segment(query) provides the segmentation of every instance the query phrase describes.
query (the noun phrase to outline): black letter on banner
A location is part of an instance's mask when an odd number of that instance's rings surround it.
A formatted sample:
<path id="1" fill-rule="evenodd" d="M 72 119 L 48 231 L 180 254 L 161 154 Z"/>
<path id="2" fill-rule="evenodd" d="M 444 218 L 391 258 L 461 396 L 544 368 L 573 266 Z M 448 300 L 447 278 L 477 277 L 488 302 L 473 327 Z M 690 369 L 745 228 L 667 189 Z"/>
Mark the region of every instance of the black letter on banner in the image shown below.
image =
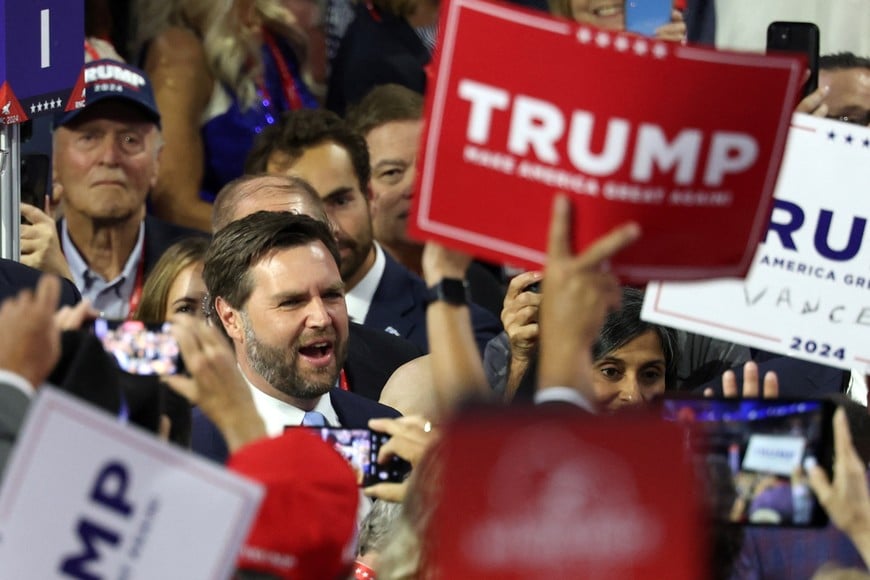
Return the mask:
<path id="1" fill-rule="evenodd" d="M 128 481 L 128 473 L 125 467 L 118 462 L 112 462 L 105 466 L 98 475 L 91 494 L 92 499 L 126 516 L 132 512 L 132 505 L 124 501 L 124 496 L 127 489 Z"/>
<path id="2" fill-rule="evenodd" d="M 61 563 L 61 570 L 65 575 L 84 580 L 103 580 L 102 575 L 92 573 L 85 569 L 85 565 L 92 560 L 99 560 L 99 555 L 94 546 L 95 540 L 100 539 L 114 546 L 118 544 L 121 536 L 83 519 L 79 524 L 77 531 L 78 535 L 84 544 L 84 553 L 66 557 Z"/>

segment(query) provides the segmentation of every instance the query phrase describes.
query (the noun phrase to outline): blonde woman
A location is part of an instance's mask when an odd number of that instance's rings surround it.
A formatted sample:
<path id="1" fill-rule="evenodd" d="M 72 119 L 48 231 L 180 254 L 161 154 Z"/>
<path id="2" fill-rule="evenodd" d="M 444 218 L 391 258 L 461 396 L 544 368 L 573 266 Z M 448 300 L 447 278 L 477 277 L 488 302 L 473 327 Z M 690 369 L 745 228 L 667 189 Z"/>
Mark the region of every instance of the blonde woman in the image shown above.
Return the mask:
<path id="1" fill-rule="evenodd" d="M 163 322 L 178 314 L 186 314 L 205 320 L 204 301 L 206 297 L 206 289 L 202 276 L 204 261 L 209 242 L 207 238 L 196 237 L 183 239 L 168 248 L 155 265 L 144 284 L 141 302 L 133 317 L 134 319 L 149 323 Z"/>
<path id="2" fill-rule="evenodd" d="M 211 202 L 222 185 L 243 174 L 243 163 L 255 135 L 286 111 L 317 106 L 316 102 L 303 78 L 306 43 L 293 15 L 285 9 L 282 0 L 234 0 L 228 3 L 209 0 L 172 0 L 165 2 L 142 0 L 140 4 L 140 38 L 145 39 L 140 59 L 154 86 L 155 97 L 163 119 L 165 144 L 158 181 L 151 198 L 153 212 L 163 219 L 205 231 L 210 231 Z"/>

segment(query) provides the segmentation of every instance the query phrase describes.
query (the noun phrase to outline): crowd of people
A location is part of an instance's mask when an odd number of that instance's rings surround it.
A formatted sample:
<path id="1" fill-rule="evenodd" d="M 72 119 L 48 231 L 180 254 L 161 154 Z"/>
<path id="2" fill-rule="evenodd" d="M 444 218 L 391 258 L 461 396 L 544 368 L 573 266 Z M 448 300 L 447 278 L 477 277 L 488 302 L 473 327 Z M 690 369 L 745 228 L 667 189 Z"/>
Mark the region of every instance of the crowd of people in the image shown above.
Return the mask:
<path id="1" fill-rule="evenodd" d="M 456 481 L 441 471 L 454 428 L 503 409 L 507 428 L 512 411 L 528 409 L 537 426 L 624 419 L 648 409 L 665 393 L 681 391 L 700 397 L 831 397 L 844 407 L 834 416 L 835 456 L 832 474 L 808 465 L 801 484 L 812 488 L 833 522 L 824 529 L 739 528 L 724 526 L 710 513 L 697 549 L 704 555 L 704 578 L 799 578 L 856 568 L 849 577 L 870 577 L 870 498 L 866 477 L 870 448 L 870 423 L 863 374 L 833 369 L 641 321 L 642 289 L 623 286 L 608 267 L 609 259 L 646 235 L 635 222 L 616 228 L 576 255 L 571 249 L 571 202 L 565 195 L 555 195 L 544 270 L 520 272 L 407 236 L 424 120 L 423 102 L 440 9 L 437 0 L 308 3 L 273 0 L 173 0 L 138 4 L 138 67 L 88 51 L 86 105 L 58 115 L 52 132 L 52 202 L 43 208 L 22 203 L 21 262 L 0 262 L 0 478 L 32 399 L 47 384 L 79 394 L 95 376 L 108 378 L 83 399 L 117 416 L 124 415 L 169 442 L 266 485 L 266 497 L 239 555 L 236 578 L 424 578 L 438 576 L 439 487 Z M 131 396 L 128 377 L 98 371 L 114 364 L 88 330 L 99 317 L 138 326 L 169 324 L 186 370 L 136 378 L 138 397 L 158 402 L 156 411 Z M 798 112 L 870 126 L 870 59 L 840 52 L 820 59 L 819 89 L 797 104 Z M 358 487 L 364 478 L 321 440 L 296 426 L 368 429 L 391 437 L 379 450 L 378 462 L 401 458 L 413 466 L 408 478 Z M 623 3 L 606 0 L 550 0 L 551 14 L 608 29 L 624 29 Z M 682 43 L 691 32 L 676 7 L 670 21 L 655 32 L 662 39 Z M 561 481 L 548 497 L 512 499 L 557 510 L 574 492 Z M 156 334 L 120 344 L 136 360 L 154 359 Z M 325 17 L 342 11 L 353 18 L 328 39 L 314 34 Z M 61 361 L 76 357 L 97 374 L 84 378 Z M 567 525 L 568 534 L 585 526 L 579 517 Z M 328 40 L 334 43 L 330 63 L 322 62 Z M 532 577 L 554 577 L 543 568 Z"/>

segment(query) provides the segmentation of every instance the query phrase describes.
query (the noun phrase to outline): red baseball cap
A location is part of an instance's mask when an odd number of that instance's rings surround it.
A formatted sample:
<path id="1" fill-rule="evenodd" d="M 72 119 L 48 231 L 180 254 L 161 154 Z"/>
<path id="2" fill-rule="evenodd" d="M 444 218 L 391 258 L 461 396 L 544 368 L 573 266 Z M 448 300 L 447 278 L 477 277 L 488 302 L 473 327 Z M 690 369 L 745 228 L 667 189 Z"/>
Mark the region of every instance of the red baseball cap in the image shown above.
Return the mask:
<path id="1" fill-rule="evenodd" d="M 335 578 L 350 572 L 354 559 L 356 547 L 356 520 L 359 494 L 355 476 L 346 461 L 330 446 L 305 429 L 291 429 L 279 437 L 257 441 L 242 448 L 232 455 L 228 463 L 229 469 L 266 485 L 266 494 L 255 522 L 239 556 L 238 568 L 272 574 L 285 579 L 312 579 Z"/>

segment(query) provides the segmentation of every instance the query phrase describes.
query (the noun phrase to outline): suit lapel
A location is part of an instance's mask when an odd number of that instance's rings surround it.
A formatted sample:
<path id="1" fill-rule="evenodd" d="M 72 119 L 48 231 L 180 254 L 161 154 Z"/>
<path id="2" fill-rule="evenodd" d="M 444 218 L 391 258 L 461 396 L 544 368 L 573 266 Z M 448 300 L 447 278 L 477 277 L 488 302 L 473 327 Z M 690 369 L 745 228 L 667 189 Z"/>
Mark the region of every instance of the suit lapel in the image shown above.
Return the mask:
<path id="1" fill-rule="evenodd" d="M 372 300 L 365 321 L 366 326 L 374 327 L 402 337 L 408 337 L 416 326 L 416 320 L 408 315 L 414 311 L 417 301 L 414 289 L 413 280 L 409 275 L 388 253 L 384 252 L 386 262 L 384 271 Z"/>

